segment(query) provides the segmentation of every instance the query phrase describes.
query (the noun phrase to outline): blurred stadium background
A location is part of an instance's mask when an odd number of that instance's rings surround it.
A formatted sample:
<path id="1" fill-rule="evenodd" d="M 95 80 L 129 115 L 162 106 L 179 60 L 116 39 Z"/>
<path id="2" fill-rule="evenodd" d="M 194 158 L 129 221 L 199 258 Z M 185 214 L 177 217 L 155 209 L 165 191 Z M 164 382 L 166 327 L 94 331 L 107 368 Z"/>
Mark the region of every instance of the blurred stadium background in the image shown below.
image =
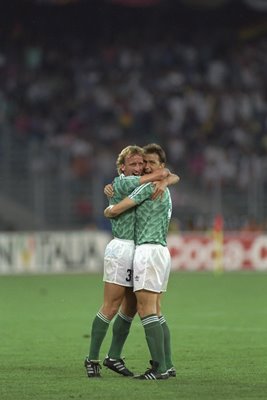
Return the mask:
<path id="1" fill-rule="evenodd" d="M 107 202 L 102 189 L 116 174 L 115 161 L 118 153 L 125 145 L 158 142 L 166 150 L 169 168 L 181 176 L 181 183 L 171 189 L 173 198 L 173 214 L 170 242 L 175 269 L 186 268 L 193 269 L 214 268 L 214 253 L 219 270 L 224 254 L 223 267 L 230 269 L 251 268 L 266 269 L 267 180 L 267 0 L 12 0 L 0 2 L 0 272 L 35 270 L 36 265 L 45 264 L 45 271 L 78 267 L 94 270 L 96 264 L 101 265 L 102 250 L 110 236 L 110 226 L 103 216 L 103 210 Z M 224 238 L 220 230 L 218 215 L 223 218 Z M 180 257 L 181 249 L 187 247 L 187 253 Z M 227 250 L 221 248 L 222 242 L 229 245 Z M 211 241 L 209 232 L 215 232 Z"/>

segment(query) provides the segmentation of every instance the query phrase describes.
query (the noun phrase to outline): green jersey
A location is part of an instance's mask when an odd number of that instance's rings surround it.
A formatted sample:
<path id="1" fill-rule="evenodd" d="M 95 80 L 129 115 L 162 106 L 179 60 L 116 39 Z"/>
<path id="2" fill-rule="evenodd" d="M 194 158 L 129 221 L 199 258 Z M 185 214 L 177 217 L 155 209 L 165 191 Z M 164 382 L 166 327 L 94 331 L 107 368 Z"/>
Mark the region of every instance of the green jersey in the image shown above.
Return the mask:
<path id="1" fill-rule="evenodd" d="M 136 209 L 135 242 L 138 245 L 146 243 L 151 243 L 160 244 L 166 247 L 167 243 L 166 241 L 172 210 L 172 203 L 170 193 L 168 188 L 164 191 L 163 197 L 155 200 L 151 200 L 151 196 L 154 190 L 153 184 L 147 183 L 136 188 L 129 196 L 138 206 Z"/>
<path id="2" fill-rule="evenodd" d="M 117 238 L 129 240 L 134 240 L 135 234 L 135 208 L 132 208 L 123 213 L 115 218 L 110 219 L 111 223 L 112 231 L 113 236 Z M 122 174 L 115 178 L 113 182 L 114 196 L 110 200 L 110 205 L 116 204 L 122 200 L 130 194 L 140 183 L 140 176 L 126 176 Z"/>

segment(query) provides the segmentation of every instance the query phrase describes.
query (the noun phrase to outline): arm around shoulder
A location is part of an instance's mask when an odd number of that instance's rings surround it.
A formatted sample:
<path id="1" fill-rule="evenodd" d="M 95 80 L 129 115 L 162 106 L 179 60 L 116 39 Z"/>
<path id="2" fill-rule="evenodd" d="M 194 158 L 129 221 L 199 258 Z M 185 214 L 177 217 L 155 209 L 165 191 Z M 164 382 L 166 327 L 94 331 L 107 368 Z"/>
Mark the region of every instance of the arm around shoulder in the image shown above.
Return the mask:
<path id="1" fill-rule="evenodd" d="M 146 174 L 140 177 L 140 184 L 148 183 L 149 182 L 160 181 L 167 178 L 170 174 L 170 173 L 169 169 L 165 168 L 160 168 L 155 171 L 149 174 Z"/>

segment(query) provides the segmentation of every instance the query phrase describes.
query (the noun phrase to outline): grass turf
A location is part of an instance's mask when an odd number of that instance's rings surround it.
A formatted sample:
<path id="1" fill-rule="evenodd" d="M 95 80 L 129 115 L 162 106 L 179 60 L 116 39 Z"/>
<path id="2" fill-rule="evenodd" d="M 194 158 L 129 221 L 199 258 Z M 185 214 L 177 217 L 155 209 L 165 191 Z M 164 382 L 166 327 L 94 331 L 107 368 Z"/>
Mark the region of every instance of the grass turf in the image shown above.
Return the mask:
<path id="1" fill-rule="evenodd" d="M 163 300 L 163 309 L 172 334 L 173 357 L 177 370 L 177 377 L 162 381 L 141 381 L 122 377 L 104 368 L 100 379 L 87 379 L 83 364 L 83 360 L 88 351 L 90 328 L 91 323 L 102 302 L 102 277 L 98 275 L 26 276 L 5 276 L 0 278 L 0 381 L 0 400 L 56 400 L 78 399 L 82 400 L 113 399 L 117 398 L 131 400 L 182 399 L 213 400 L 226 399 L 265 399 L 267 391 L 267 300 L 266 292 L 267 274 L 258 272 L 214 274 L 210 273 L 179 273 L 171 274 L 168 291 Z M 136 316 L 124 350 L 126 365 L 136 373 L 144 371 L 148 365 L 149 356 L 142 327 Z M 111 326 L 102 347 L 101 354 L 102 360 L 108 348 L 111 335 Z"/>

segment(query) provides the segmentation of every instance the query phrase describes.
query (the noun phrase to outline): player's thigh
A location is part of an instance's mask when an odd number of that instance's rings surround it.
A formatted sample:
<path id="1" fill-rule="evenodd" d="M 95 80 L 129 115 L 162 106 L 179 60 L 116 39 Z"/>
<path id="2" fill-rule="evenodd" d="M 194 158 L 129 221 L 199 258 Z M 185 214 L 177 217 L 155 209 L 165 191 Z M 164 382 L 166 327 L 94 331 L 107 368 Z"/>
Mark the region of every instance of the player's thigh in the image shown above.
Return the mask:
<path id="1" fill-rule="evenodd" d="M 126 288 L 124 286 L 112 283 L 106 282 L 105 281 L 104 288 L 104 303 L 114 303 L 121 304 L 124 297 Z"/>
<path id="2" fill-rule="evenodd" d="M 122 303 L 125 293 L 126 288 L 123 286 L 111 283 L 109 283 L 105 282 L 104 287 L 104 300 L 103 304 L 101 308 L 101 312 L 109 319 L 111 320 L 116 314 L 118 312 L 119 308 Z"/>

